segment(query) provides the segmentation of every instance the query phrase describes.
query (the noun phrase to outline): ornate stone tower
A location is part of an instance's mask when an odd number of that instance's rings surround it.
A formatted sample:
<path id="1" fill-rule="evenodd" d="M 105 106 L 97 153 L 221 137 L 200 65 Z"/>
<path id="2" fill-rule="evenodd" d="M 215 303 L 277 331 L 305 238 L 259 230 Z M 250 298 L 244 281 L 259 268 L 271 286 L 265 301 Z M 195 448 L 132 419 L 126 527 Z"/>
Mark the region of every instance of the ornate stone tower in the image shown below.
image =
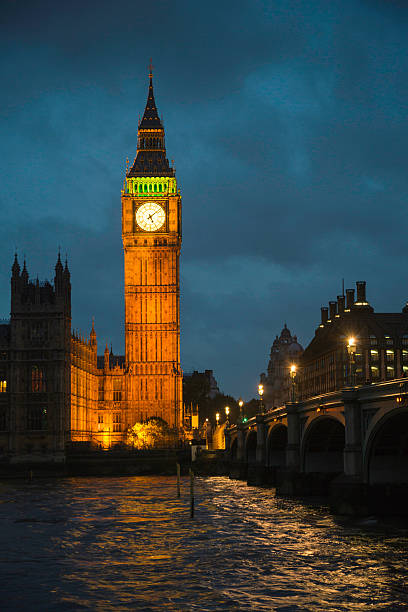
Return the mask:
<path id="1" fill-rule="evenodd" d="M 175 172 L 166 157 L 164 128 L 157 111 L 153 90 L 151 71 L 146 109 L 138 128 L 137 154 L 132 167 L 127 171 L 122 197 L 122 233 L 124 252 L 125 311 L 126 393 L 128 412 L 127 419 L 130 424 L 151 416 L 160 416 L 170 425 L 178 427 L 181 423 L 182 395 L 182 376 L 180 365 L 179 259 L 181 243 L 181 200 L 176 181 Z"/>

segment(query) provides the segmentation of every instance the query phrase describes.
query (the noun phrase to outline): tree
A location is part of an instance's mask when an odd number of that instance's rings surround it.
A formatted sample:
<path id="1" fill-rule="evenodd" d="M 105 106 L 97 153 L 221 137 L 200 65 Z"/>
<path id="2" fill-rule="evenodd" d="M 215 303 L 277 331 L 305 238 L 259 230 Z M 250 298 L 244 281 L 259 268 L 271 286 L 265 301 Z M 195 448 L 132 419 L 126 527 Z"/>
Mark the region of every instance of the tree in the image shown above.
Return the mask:
<path id="1" fill-rule="evenodd" d="M 136 422 L 127 432 L 128 443 L 137 449 L 145 449 L 163 447 L 173 447 L 177 441 L 177 436 L 169 427 L 165 421 L 159 417 L 151 417 L 144 422 Z"/>

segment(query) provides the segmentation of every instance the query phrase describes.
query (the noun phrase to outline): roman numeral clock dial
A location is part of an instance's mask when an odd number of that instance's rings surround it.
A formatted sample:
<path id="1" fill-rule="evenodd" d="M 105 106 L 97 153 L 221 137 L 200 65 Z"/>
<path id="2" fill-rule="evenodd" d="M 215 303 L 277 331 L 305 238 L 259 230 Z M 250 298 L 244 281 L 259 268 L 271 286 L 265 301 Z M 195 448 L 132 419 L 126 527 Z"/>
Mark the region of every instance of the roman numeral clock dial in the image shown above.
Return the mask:
<path id="1" fill-rule="evenodd" d="M 144 230 L 149 232 L 153 231 L 157 231 L 163 227 L 166 218 L 164 209 L 157 203 L 153 202 L 147 202 L 142 205 L 137 209 L 136 214 L 136 222 L 139 227 Z"/>

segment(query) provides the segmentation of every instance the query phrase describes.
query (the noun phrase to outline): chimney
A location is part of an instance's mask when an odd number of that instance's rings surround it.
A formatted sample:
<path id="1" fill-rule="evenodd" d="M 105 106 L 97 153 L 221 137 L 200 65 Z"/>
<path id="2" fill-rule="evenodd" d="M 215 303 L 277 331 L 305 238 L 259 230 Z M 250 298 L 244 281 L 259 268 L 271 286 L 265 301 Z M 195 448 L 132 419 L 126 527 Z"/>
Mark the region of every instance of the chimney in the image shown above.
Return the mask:
<path id="1" fill-rule="evenodd" d="M 323 325 L 327 322 L 328 318 L 328 308 L 326 307 L 321 307 L 321 324 L 323 324 Z"/>
<path id="2" fill-rule="evenodd" d="M 334 320 L 337 313 L 337 302 L 335 301 L 330 301 L 329 304 L 330 314 L 330 318 L 332 321 Z"/>
<path id="3" fill-rule="evenodd" d="M 354 299 L 354 289 L 347 289 L 346 292 L 346 301 L 347 309 L 350 309 L 353 305 L 355 300 Z"/>
<path id="4" fill-rule="evenodd" d="M 366 301 L 366 281 L 358 281 L 356 282 L 357 290 L 357 299 L 356 301 L 360 303 L 365 303 Z"/>
<path id="5" fill-rule="evenodd" d="M 343 295 L 338 295 L 337 298 L 337 306 L 338 314 L 341 315 L 344 313 L 345 307 L 345 296 Z"/>

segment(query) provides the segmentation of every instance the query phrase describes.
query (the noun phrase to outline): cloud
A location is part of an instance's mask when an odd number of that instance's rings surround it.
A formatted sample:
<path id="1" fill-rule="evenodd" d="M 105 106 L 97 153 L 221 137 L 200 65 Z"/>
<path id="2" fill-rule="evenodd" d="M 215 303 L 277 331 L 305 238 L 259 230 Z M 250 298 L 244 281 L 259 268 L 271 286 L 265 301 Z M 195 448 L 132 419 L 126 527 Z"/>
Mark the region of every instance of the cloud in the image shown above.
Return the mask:
<path id="1" fill-rule="evenodd" d="M 269 347 L 285 321 L 306 345 L 318 323 L 320 305 L 337 296 L 343 276 L 348 284 L 366 277 L 374 306 L 387 310 L 400 309 L 407 296 L 404 266 L 407 218 L 406 125 L 407 72 L 406 3 L 307 0 L 266 2 L 258 0 L 197 3 L 159 0 L 145 4 L 124 0 L 114 3 L 102 0 L 97 8 L 76 0 L 65 5 L 35 0 L 28 3 L 4 2 L 1 31 L 0 154 L 2 227 L 0 281 L 6 289 L 15 246 L 27 255 L 29 270 L 41 277 L 51 276 L 59 243 L 69 254 L 73 286 L 73 325 L 87 332 L 93 314 L 101 344 L 113 338 L 114 350 L 123 350 L 123 273 L 120 200 L 126 157 L 133 159 L 136 148 L 138 114 L 144 110 L 147 89 L 146 68 L 151 56 L 155 67 L 155 90 L 159 111 L 164 114 L 168 157 L 175 160 L 183 200 L 182 299 L 182 352 L 185 365 L 213 369 L 225 391 L 249 397 L 254 393 L 258 373 L 265 369 Z M 4 314 L 9 311 L 9 296 L 4 289 L 0 301 Z"/>

